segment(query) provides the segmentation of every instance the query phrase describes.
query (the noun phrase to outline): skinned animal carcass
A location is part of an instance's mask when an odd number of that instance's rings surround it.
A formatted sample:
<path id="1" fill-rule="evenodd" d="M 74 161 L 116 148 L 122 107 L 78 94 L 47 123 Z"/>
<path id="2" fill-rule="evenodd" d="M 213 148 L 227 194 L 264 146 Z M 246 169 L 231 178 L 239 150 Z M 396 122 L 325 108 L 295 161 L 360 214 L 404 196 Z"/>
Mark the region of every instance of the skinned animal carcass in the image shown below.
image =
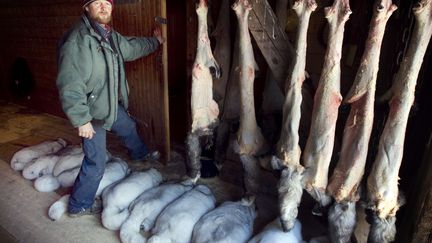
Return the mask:
<path id="1" fill-rule="evenodd" d="M 296 54 L 290 66 L 288 77 L 286 81 L 286 95 L 283 110 L 283 118 L 282 129 L 279 141 L 277 145 L 277 153 L 272 159 L 272 164 L 279 164 L 283 169 L 279 184 L 279 198 L 280 218 L 284 231 L 289 231 L 294 225 L 302 194 L 302 174 L 304 169 L 300 162 L 300 156 L 301 152 L 299 142 L 299 130 L 301 114 L 302 94 L 302 84 L 305 79 L 305 75 L 307 40 L 307 31 L 311 14 L 317 7 L 315 0 L 298 0 L 294 2 L 293 8 L 299 19 L 298 35 L 296 41 Z"/>
<path id="2" fill-rule="evenodd" d="M 344 33 L 344 26 L 351 13 L 349 4 L 349 0 L 335 0 L 332 6 L 325 8 L 325 16 L 329 24 L 329 30 L 328 43 L 323 66 L 319 83 L 314 99 L 311 126 L 305 149 L 303 153 L 303 164 L 305 168 L 305 172 L 303 178 L 304 187 L 308 192 L 321 206 L 327 206 L 330 202 L 330 197 L 326 194 L 329 166 L 332 156 L 335 138 L 336 121 L 338 116 L 338 109 L 341 103 L 342 97 L 340 93 L 340 81 L 341 75 L 340 62 L 342 54 L 342 48 Z"/>
<path id="3" fill-rule="evenodd" d="M 413 33 L 406 54 L 394 79 L 393 85 L 391 89 L 392 95 L 390 102 L 390 111 L 383 131 L 381 135 L 377 153 L 372 169 L 367 180 L 367 189 L 370 206 L 380 220 L 374 220 L 371 232 L 374 232 L 374 237 L 369 239 L 373 242 L 390 242 L 394 240 L 395 232 L 391 226 L 383 225 L 389 222 L 395 223 L 396 213 L 401 205 L 398 186 L 399 172 L 403 156 L 405 136 L 409 114 L 414 101 L 416 83 L 424 57 L 432 35 L 432 1 L 428 0 L 420 0 L 413 9 L 413 11 L 416 21 Z M 377 230 L 373 228 L 378 228 L 384 230 Z M 391 232 L 385 232 L 388 228 Z"/>
<path id="4" fill-rule="evenodd" d="M 196 11 L 198 16 L 198 33 L 197 52 L 194 64 L 192 70 L 192 83 L 191 100 L 192 122 L 192 126 L 187 138 L 186 143 L 188 147 L 188 156 L 187 163 L 188 175 L 192 178 L 199 178 L 201 166 L 200 159 L 201 151 L 200 136 L 213 136 L 213 130 L 216 126 L 219 113 L 219 109 L 217 104 L 213 98 L 213 81 L 212 77 L 219 78 L 221 74 L 219 66 L 213 56 L 210 45 L 210 40 L 208 35 L 207 20 L 207 15 L 208 11 L 207 0 L 201 0 L 197 5 Z"/>
<path id="5" fill-rule="evenodd" d="M 356 219 L 356 209 L 355 205 L 359 198 L 358 188 L 363 178 L 368 151 L 369 141 L 372 129 L 374 117 L 375 89 L 379 64 L 381 45 L 385 31 L 386 24 L 388 20 L 397 7 L 393 5 L 391 0 L 377 0 L 374 5 L 374 12 L 369 29 L 368 37 L 366 41 L 365 48 L 355 80 L 350 91 L 345 98 L 347 103 L 351 104 L 351 109 L 345 127 L 343 136 L 342 147 L 337 165 L 330 179 L 327 189 L 328 194 L 334 198 L 336 204 L 331 207 L 329 214 L 330 236 L 333 242 L 349 242 L 351 235 L 354 230 Z"/>

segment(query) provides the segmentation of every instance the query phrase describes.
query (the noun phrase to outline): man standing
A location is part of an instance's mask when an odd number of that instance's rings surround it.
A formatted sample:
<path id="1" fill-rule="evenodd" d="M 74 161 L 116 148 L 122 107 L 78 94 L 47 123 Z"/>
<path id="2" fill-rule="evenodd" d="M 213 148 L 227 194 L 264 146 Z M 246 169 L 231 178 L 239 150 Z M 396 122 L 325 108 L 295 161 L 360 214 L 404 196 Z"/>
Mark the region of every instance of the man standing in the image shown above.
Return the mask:
<path id="1" fill-rule="evenodd" d="M 73 126 L 78 128 L 78 133 L 82 138 L 83 148 L 85 156 L 78 176 L 73 187 L 68 206 L 68 214 L 73 217 L 82 215 L 99 213 L 101 209 L 100 201 L 95 201 L 95 195 L 104 171 L 108 156 L 106 148 L 106 131 L 110 130 L 120 137 L 127 148 L 132 160 L 141 160 L 158 159 L 159 155 L 157 151 L 149 152 L 146 146 L 138 136 L 135 123 L 127 113 L 128 103 L 128 86 L 125 74 L 124 62 L 134 60 L 154 52 L 164 40 L 159 29 L 154 31 L 154 37 L 126 37 L 111 29 L 109 25 L 114 4 L 112 0 L 83 0 L 83 6 L 84 12 L 79 22 L 70 29 L 60 42 L 58 57 L 58 69 L 57 84 L 63 109 Z"/>

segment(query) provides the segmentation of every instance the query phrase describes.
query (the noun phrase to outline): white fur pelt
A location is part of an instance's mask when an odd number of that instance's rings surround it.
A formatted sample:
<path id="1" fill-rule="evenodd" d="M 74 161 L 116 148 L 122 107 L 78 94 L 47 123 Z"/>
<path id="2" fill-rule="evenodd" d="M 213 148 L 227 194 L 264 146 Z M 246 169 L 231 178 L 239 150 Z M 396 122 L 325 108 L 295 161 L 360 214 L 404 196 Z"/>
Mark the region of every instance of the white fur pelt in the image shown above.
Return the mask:
<path id="1" fill-rule="evenodd" d="M 197 221 L 206 213 L 215 207 L 215 198 L 209 188 L 203 185 L 197 185 L 195 188 L 187 192 L 167 206 L 158 217 L 156 221 L 155 226 L 152 230 L 152 236 L 148 241 L 148 243 L 187 243 L 191 241 L 192 231 Z"/>
<path id="2" fill-rule="evenodd" d="M 118 230 L 123 222 L 124 222 L 129 215 L 128 207 L 132 201 L 145 191 L 159 185 L 162 181 L 162 175 L 155 169 L 151 169 L 144 172 L 135 172 L 126 178 L 116 184 L 109 187 L 102 193 L 103 206 L 102 217 L 102 223 L 107 229 L 114 230 Z"/>
<path id="3" fill-rule="evenodd" d="M 303 242 L 302 238 L 301 229 L 302 228 L 301 223 L 297 220 L 295 220 L 293 228 L 288 232 L 284 232 L 282 228 L 280 218 L 276 218 L 263 229 L 263 231 L 258 234 L 248 241 L 248 243 L 301 243 Z"/>
<path id="4" fill-rule="evenodd" d="M 144 242 L 147 240 L 140 233 L 140 229 L 147 231 L 151 230 L 155 223 L 157 217 L 166 206 L 189 190 L 193 188 L 193 184 L 174 183 L 176 184 L 164 184 L 146 191 L 140 196 L 132 202 L 129 208 L 130 214 L 126 221 L 122 225 L 120 231 L 120 238 L 123 243 L 133 243 Z"/>
<path id="5" fill-rule="evenodd" d="M 82 152 L 81 146 L 68 145 L 68 146 L 54 154 L 45 155 L 38 158 L 33 162 L 27 163 L 22 172 L 22 174 L 25 179 L 32 180 L 47 174 L 52 174 L 55 166 L 62 156 L 70 155 L 75 154 Z"/>
<path id="6" fill-rule="evenodd" d="M 51 220 L 56 221 L 60 219 L 63 214 L 67 211 L 68 201 L 69 203 L 70 194 L 67 194 L 63 196 L 58 200 L 51 205 L 48 211 L 48 215 Z"/>
<path id="7" fill-rule="evenodd" d="M 279 201 L 282 228 L 286 233 L 293 228 L 298 214 L 298 209 L 301 199 L 303 191 L 302 184 L 302 173 L 299 169 L 294 166 L 289 166 L 281 172 L 281 174 L 278 187 Z"/>
<path id="8" fill-rule="evenodd" d="M 194 228 L 191 242 L 196 243 L 209 243 L 213 242 L 226 243 L 241 243 L 246 242 L 252 237 L 254 220 L 257 214 L 255 208 L 255 197 L 249 197 L 237 202 L 225 202 L 220 206 L 204 215 L 196 224 Z"/>
<path id="9" fill-rule="evenodd" d="M 50 174 L 48 174 L 38 178 L 34 181 L 34 186 L 37 191 L 42 192 L 51 192 L 61 187 L 60 183 L 57 178 Z"/>
<path id="10" fill-rule="evenodd" d="M 99 184 L 99 185 L 98 189 L 96 193 L 96 197 L 101 196 L 102 192 L 106 188 L 110 185 L 124 178 L 130 173 L 130 169 L 125 161 L 121 159 L 116 157 L 112 157 L 109 163 L 108 162 L 104 171 L 104 174 Z"/>
<path id="11" fill-rule="evenodd" d="M 332 243 L 346 243 L 351 242 L 350 239 L 355 227 L 356 223 L 356 202 L 346 202 L 338 203 L 336 202 L 330 207 L 328 215 L 329 229 L 329 235 Z"/>
<path id="12" fill-rule="evenodd" d="M 72 154 L 68 155 L 61 156 L 59 160 L 53 169 L 53 174 L 54 176 L 58 176 L 65 171 L 81 166 L 83 161 L 84 155 L 84 154 L 81 150 L 81 153 Z"/>
<path id="13" fill-rule="evenodd" d="M 62 172 L 62 173 L 57 176 L 57 179 L 62 187 L 67 188 L 67 187 L 71 187 L 74 185 L 76 178 L 77 178 L 80 171 L 80 167 L 77 167 L 70 169 Z"/>
<path id="14" fill-rule="evenodd" d="M 12 158 L 10 164 L 13 170 L 18 171 L 22 171 L 26 164 L 42 156 L 55 153 L 66 146 L 67 142 L 59 137 L 56 141 L 46 141 L 36 145 L 23 148 L 15 153 Z"/>
<path id="15" fill-rule="evenodd" d="M 22 172 L 22 174 L 25 179 L 32 180 L 47 174 L 52 174 L 53 169 L 55 165 L 58 161 L 60 156 L 56 155 L 44 155 L 33 162 L 27 163 Z"/>
<path id="16" fill-rule="evenodd" d="M 103 176 L 99 184 L 98 189 L 96 193 L 96 197 L 100 196 L 103 190 L 108 186 L 124 178 L 129 171 L 126 162 L 118 158 L 113 158 L 107 165 Z M 66 194 L 50 206 L 48 213 L 49 218 L 54 221 L 59 220 L 64 213 L 66 213 L 70 194 Z"/>

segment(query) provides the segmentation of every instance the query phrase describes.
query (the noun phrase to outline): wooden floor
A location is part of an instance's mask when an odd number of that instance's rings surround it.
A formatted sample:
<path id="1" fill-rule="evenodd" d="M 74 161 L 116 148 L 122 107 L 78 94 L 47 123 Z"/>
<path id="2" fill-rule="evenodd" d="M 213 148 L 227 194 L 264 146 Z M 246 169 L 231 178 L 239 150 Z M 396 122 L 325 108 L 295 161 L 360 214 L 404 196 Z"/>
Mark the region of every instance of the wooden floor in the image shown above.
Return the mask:
<path id="1" fill-rule="evenodd" d="M 82 243 L 87 242 L 119 242 L 118 233 L 105 229 L 100 222 L 100 216 L 85 216 L 73 219 L 65 215 L 58 222 L 53 222 L 48 218 L 47 213 L 49 206 L 64 194 L 68 193 L 70 189 L 61 189 L 51 193 L 43 193 L 35 190 L 31 181 L 24 179 L 20 173 L 13 171 L 10 167 L 9 162 L 14 153 L 24 147 L 60 137 L 74 144 L 79 144 L 80 140 L 75 129 L 65 119 L 38 112 L 16 105 L 0 101 L 0 235 L 0 242 L 78 242 Z M 210 179 L 200 179 L 198 183 L 208 185 L 215 195 L 218 203 L 229 200 L 239 200 L 243 193 L 241 187 L 221 181 L 218 177 Z M 151 165 L 160 171 L 165 180 L 181 179 L 185 174 L 184 158 L 181 153 L 182 149 L 180 145 L 176 152 L 175 147 L 170 161 L 163 163 L 155 163 Z M 278 213 L 276 197 L 267 195 L 259 195 L 256 202 L 258 210 L 258 217 L 255 222 L 255 231 L 259 231 L 268 222 L 274 219 Z M 303 237 L 307 239 L 325 234 L 325 219 L 313 217 L 310 213 L 311 208 L 302 207 L 299 212 L 299 217 L 303 225 Z M 129 162 L 126 150 L 122 147 L 120 141 L 114 136 L 108 133 L 108 150 L 114 155 L 122 158 Z M 129 164 L 133 170 L 140 170 L 143 168 L 135 167 L 130 162 Z"/>

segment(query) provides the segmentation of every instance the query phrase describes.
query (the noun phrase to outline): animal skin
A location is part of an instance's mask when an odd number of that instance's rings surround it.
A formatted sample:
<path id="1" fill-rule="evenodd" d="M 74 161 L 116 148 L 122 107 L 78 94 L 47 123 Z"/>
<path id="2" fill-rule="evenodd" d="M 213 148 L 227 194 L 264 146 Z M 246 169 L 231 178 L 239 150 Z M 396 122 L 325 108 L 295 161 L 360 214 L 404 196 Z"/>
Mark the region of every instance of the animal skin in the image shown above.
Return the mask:
<path id="1" fill-rule="evenodd" d="M 40 157 L 33 162 L 28 163 L 24 168 L 22 172 L 23 177 L 29 180 L 32 180 L 47 174 L 52 174 L 55 166 L 62 156 L 73 155 L 82 152 L 82 150 L 79 146 L 69 145 L 68 146 L 54 154 L 45 155 Z"/>
<path id="2" fill-rule="evenodd" d="M 51 192 L 61 187 L 60 183 L 57 178 L 50 174 L 48 174 L 38 178 L 34 181 L 34 186 L 37 191 L 44 192 Z"/>
<path id="3" fill-rule="evenodd" d="M 258 234 L 248 241 L 248 243 L 301 243 L 303 242 L 302 238 L 301 229 L 302 228 L 301 223 L 297 220 L 295 221 L 294 226 L 289 232 L 284 232 L 280 223 L 280 218 L 276 218 L 263 229 L 263 231 Z"/>
<path id="4" fill-rule="evenodd" d="M 220 206 L 204 215 L 196 224 L 193 231 L 192 243 L 209 243 L 213 242 L 226 243 L 230 242 L 235 243 L 241 243 L 245 242 L 252 237 L 254 220 L 256 218 L 255 197 L 250 197 L 237 202 L 225 202 Z"/>
<path id="5" fill-rule="evenodd" d="M 191 240 L 193 228 L 197 222 L 203 215 L 211 210 L 215 207 L 215 199 L 209 188 L 203 185 L 198 185 L 193 189 L 185 193 L 181 197 L 174 201 L 167 207 L 162 212 L 158 217 L 156 221 L 155 226 L 152 230 L 152 237 L 148 239 L 148 243 L 189 243 Z"/>
<path id="6" fill-rule="evenodd" d="M 10 163 L 13 170 L 18 171 L 23 170 L 26 164 L 42 156 L 55 153 L 60 150 L 67 146 L 67 142 L 59 137 L 56 141 L 46 141 L 36 145 L 23 148 L 14 154 L 12 158 Z"/>
<path id="7" fill-rule="evenodd" d="M 118 230 L 123 222 L 124 222 L 129 215 L 128 207 L 132 201 L 145 191 L 159 185 L 162 181 L 162 175 L 155 169 L 151 169 L 143 172 L 135 172 L 130 175 L 116 184 L 109 187 L 103 192 L 102 196 L 103 206 L 102 217 L 101 217 L 103 226 L 111 230 Z"/>
<path id="8" fill-rule="evenodd" d="M 129 172 L 127 164 L 122 160 L 118 158 L 112 158 L 110 162 L 106 166 L 104 174 L 99 184 L 98 189 L 96 193 L 96 197 L 99 197 L 102 193 L 102 191 L 110 185 L 124 178 Z M 67 210 L 67 207 L 70 195 L 66 194 L 50 206 L 48 211 L 48 215 L 51 220 L 55 221 L 59 220 L 62 216 Z"/>
<path id="9" fill-rule="evenodd" d="M 130 214 L 129 216 L 122 225 L 120 231 L 120 237 L 123 243 L 132 243 L 145 242 L 146 238 L 140 233 L 140 230 L 149 231 L 153 228 L 157 217 L 168 205 L 186 192 L 192 189 L 193 187 L 192 183 L 184 183 L 164 184 L 146 191 L 131 203 L 129 207 Z"/>

